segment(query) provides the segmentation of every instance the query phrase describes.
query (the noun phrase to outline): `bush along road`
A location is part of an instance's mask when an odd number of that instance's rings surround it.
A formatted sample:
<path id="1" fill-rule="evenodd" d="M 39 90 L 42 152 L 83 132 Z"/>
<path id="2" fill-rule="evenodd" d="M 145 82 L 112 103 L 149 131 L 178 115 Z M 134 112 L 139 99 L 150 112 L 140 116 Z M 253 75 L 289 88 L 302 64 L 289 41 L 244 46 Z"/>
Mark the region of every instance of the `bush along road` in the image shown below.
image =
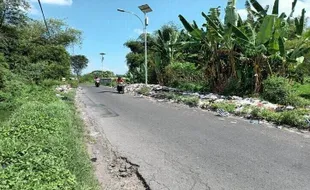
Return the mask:
<path id="1" fill-rule="evenodd" d="M 190 107 L 179 104 L 172 104 L 148 98 L 126 94 L 118 94 L 114 89 L 103 87 L 82 86 L 78 94 L 78 99 L 81 103 L 83 112 L 88 113 L 83 116 L 89 118 L 95 126 L 95 131 L 91 130 L 96 142 L 94 157 L 98 157 L 96 166 L 105 165 L 108 171 L 110 170 L 125 189 L 132 189 L 127 184 L 132 178 L 126 176 L 139 176 L 140 184 L 144 184 L 144 189 L 192 189 L 196 190 L 205 189 L 309 189 L 309 165 L 310 153 L 309 141 L 310 137 L 308 133 L 298 134 L 262 125 L 254 125 L 245 120 L 234 117 L 217 117 L 211 112 L 194 107 Z M 102 157 L 105 149 L 109 149 L 110 145 L 117 159 Z M 133 173 L 128 168 L 135 168 Z"/>

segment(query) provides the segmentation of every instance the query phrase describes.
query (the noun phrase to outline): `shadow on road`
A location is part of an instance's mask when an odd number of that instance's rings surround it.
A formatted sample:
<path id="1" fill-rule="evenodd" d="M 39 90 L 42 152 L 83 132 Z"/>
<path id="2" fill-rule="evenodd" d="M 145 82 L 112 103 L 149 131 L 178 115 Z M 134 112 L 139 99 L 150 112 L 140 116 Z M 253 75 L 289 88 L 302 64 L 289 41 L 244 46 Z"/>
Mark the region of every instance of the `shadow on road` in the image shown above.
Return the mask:
<path id="1" fill-rule="evenodd" d="M 108 93 L 119 94 L 117 91 L 105 90 L 101 91 L 96 93 Z"/>

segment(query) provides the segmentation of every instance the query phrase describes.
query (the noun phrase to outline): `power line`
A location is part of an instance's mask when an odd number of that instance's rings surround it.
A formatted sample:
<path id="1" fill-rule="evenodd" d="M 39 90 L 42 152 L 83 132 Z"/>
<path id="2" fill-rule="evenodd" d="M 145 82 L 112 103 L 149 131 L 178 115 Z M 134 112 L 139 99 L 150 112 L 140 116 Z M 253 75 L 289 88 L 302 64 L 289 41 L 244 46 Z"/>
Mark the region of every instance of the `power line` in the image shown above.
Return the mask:
<path id="1" fill-rule="evenodd" d="M 48 34 L 49 36 L 50 34 L 49 29 L 47 23 L 43 9 L 42 5 L 40 0 L 38 0 L 39 5 L 41 10 L 44 21 Z"/>

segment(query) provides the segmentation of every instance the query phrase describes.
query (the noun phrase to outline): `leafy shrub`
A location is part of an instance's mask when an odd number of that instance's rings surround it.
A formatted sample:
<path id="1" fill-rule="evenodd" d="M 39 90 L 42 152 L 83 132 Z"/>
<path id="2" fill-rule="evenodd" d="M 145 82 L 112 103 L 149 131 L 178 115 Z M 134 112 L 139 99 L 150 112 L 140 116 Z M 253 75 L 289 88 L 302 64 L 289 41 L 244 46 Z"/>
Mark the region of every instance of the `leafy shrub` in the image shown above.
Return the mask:
<path id="1" fill-rule="evenodd" d="M 281 113 L 276 112 L 266 109 L 262 109 L 257 113 L 258 117 L 259 117 L 266 120 L 271 122 L 275 122 L 276 124 L 280 124 L 281 122 Z"/>
<path id="2" fill-rule="evenodd" d="M 50 79 L 46 79 L 42 81 L 41 84 L 42 86 L 49 87 L 53 87 L 61 84 L 63 82 L 56 80 Z"/>
<path id="3" fill-rule="evenodd" d="M 291 94 L 288 98 L 286 102 L 287 102 L 287 104 L 297 107 L 303 107 L 309 105 L 310 105 L 310 100 L 303 98 L 295 94 Z"/>
<path id="4" fill-rule="evenodd" d="M 212 103 L 210 107 L 210 108 L 214 110 L 221 109 L 222 109 L 230 113 L 233 113 L 235 109 L 236 105 L 235 107 L 235 104 L 229 103 L 218 102 L 220 103 Z"/>
<path id="5" fill-rule="evenodd" d="M 144 86 L 137 91 L 139 94 L 145 95 L 149 95 L 149 94 L 151 90 L 149 87 L 145 86 Z"/>
<path id="6" fill-rule="evenodd" d="M 199 98 L 197 97 L 192 96 L 192 98 L 190 95 L 189 97 L 185 97 L 181 98 L 181 101 L 185 104 L 191 107 L 193 107 L 197 106 L 199 102 Z"/>
<path id="7" fill-rule="evenodd" d="M 162 94 L 166 97 L 164 98 L 171 100 L 172 99 L 176 99 L 176 94 L 174 93 L 169 92 L 165 92 Z"/>
<path id="8" fill-rule="evenodd" d="M 304 115 L 308 114 L 309 111 L 300 109 L 301 110 L 296 110 L 280 112 L 276 112 L 266 109 L 264 109 L 254 108 L 251 113 L 252 116 L 255 117 L 267 120 L 268 121 L 273 122 L 277 124 L 282 124 L 291 126 L 299 128 L 306 128 L 308 127 L 305 120 Z"/>
<path id="9" fill-rule="evenodd" d="M 207 85 L 203 83 L 204 79 L 202 70 L 197 69 L 195 65 L 196 64 L 186 62 L 182 63 L 180 62 L 176 62 L 178 63 L 173 63 L 169 65 L 165 68 L 165 78 L 167 82 L 168 80 L 168 85 L 186 91 L 205 91 L 209 89 L 205 87 L 207 86 Z"/>
<path id="10" fill-rule="evenodd" d="M 301 128 L 305 128 L 307 124 L 304 117 L 304 113 L 298 110 L 295 110 L 291 111 L 286 111 L 281 113 L 281 118 L 280 123 L 292 126 Z"/>
<path id="11" fill-rule="evenodd" d="M 209 91 L 209 87 L 205 84 L 194 83 L 192 82 L 193 83 L 187 82 L 175 82 L 177 83 L 171 86 L 179 89 L 183 91 L 200 92 L 205 92 Z"/>
<path id="12" fill-rule="evenodd" d="M 239 93 L 238 93 L 240 90 L 240 85 L 239 80 L 232 78 L 227 82 L 227 83 L 223 92 L 223 95 L 239 95 Z"/>
<path id="13" fill-rule="evenodd" d="M 260 116 L 260 113 L 261 109 L 256 107 L 254 107 L 251 112 L 252 117 L 256 118 Z"/>
<path id="14" fill-rule="evenodd" d="M 72 88 L 77 88 L 79 84 L 80 83 L 76 80 L 69 80 L 68 82 Z"/>
<path id="15" fill-rule="evenodd" d="M 267 100 L 273 103 L 277 103 L 287 105 L 290 97 L 293 95 L 292 87 L 291 86 L 288 79 L 281 77 L 270 77 L 263 82 L 263 90 L 262 97 Z"/>

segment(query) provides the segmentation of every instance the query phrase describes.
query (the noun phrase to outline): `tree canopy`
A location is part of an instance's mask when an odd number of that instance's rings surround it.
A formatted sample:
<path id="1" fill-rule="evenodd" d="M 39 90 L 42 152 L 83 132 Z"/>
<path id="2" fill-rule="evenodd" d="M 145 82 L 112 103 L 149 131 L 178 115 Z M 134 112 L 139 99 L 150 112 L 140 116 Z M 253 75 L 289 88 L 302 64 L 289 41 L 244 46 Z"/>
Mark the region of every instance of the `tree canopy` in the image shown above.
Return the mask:
<path id="1" fill-rule="evenodd" d="M 270 15 L 268 10 L 269 6 L 265 8 L 255 0 L 247 0 L 245 6 L 248 13 L 246 20 L 242 20 L 236 9 L 236 1 L 228 1 L 227 5 L 225 9 L 224 22 L 220 18 L 221 11 L 220 7 L 210 8 L 209 12 L 201 14 L 205 21 L 200 27 L 196 22 L 190 23 L 181 15 L 178 16 L 185 29 L 179 29 L 171 24 L 165 25 L 148 37 L 148 52 L 149 56 L 148 63 L 148 72 L 153 74 L 149 79 L 152 83 L 171 84 L 171 74 L 179 76 L 178 80 L 185 82 L 183 79 L 189 77 L 199 69 L 204 75 L 203 79 L 198 77 L 196 83 L 203 82 L 211 91 L 219 93 L 229 93 L 244 94 L 259 93 L 262 91 L 263 81 L 271 76 L 281 76 L 298 82 L 302 82 L 304 77 L 309 74 L 310 53 L 310 31 L 306 26 L 305 10 L 303 9 L 298 17 L 293 17 L 297 1 L 292 0 L 292 7 L 290 15 L 280 12 L 279 8 L 281 1 L 275 0 L 271 6 L 272 10 Z M 143 40 L 140 39 L 128 41 L 125 45 L 131 50 L 127 56 L 127 64 L 129 68 L 128 76 L 132 78 L 137 82 L 143 82 L 143 68 L 143 52 Z M 180 72 L 181 67 L 185 69 L 196 68 L 190 74 L 184 71 Z M 173 70 L 183 73 L 182 75 L 172 72 Z M 196 67 L 191 67 L 187 64 L 192 64 Z M 177 80 L 174 76 L 172 80 Z M 193 80 L 185 80 L 190 82 Z"/>
<path id="2" fill-rule="evenodd" d="M 89 60 L 83 55 L 73 55 L 75 56 L 71 56 L 71 65 L 74 72 L 77 76 L 80 76 L 83 69 L 87 67 Z"/>

